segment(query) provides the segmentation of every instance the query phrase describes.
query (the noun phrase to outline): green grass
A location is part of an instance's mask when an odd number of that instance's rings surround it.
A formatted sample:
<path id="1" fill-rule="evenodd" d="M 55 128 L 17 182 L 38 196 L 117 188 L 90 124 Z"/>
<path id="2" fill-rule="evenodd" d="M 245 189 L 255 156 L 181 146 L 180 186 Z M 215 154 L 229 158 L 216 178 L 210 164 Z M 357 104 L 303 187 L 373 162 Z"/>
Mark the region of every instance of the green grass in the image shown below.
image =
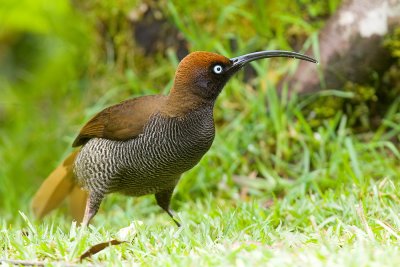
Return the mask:
<path id="1" fill-rule="evenodd" d="M 370 181 L 366 195 L 360 187 L 354 186 L 346 190 L 344 186 L 336 190 L 330 189 L 322 193 L 307 193 L 296 186 L 286 198 L 265 202 L 261 198 L 226 200 L 212 196 L 179 204 L 179 218 L 184 226 L 177 228 L 165 214 L 153 214 L 154 210 L 148 208 L 149 201 L 128 201 L 131 207 L 108 208 L 108 214 L 101 214 L 96 218 L 95 225 L 85 230 L 77 228 L 75 224 L 70 225 L 62 216 L 54 216 L 40 224 L 33 224 L 26 219 L 24 226 L 25 235 L 19 229 L 3 226 L 1 240 L 4 247 L 3 257 L 17 259 L 43 259 L 47 262 L 73 262 L 92 245 L 114 239 L 119 226 L 127 226 L 133 217 L 139 218 L 144 221 L 143 225 L 136 224 L 137 234 L 127 243 L 110 247 L 82 263 L 105 264 L 113 265 L 134 263 L 146 266 L 222 266 L 230 265 L 288 266 L 303 266 L 311 264 L 318 266 L 398 266 L 400 259 L 398 252 L 399 235 L 397 230 L 400 225 L 396 188 L 400 185 L 388 179 L 377 181 Z"/>
<path id="2" fill-rule="evenodd" d="M 278 59 L 264 60 L 252 64 L 258 76 L 245 84 L 242 72 L 230 81 L 218 99 L 215 110 L 217 133 L 213 146 L 197 167 L 185 174 L 178 186 L 172 203 L 182 224 L 180 229 L 157 206 L 152 196 L 134 198 L 112 195 L 107 197 L 89 229 L 82 229 L 71 221 L 62 207 L 41 221 L 35 220 L 29 208 L 29 201 L 40 183 L 71 149 L 70 144 L 84 122 L 104 107 L 130 97 L 168 91 L 177 62 L 174 52 L 146 57 L 120 52 L 132 49 L 127 41 L 129 33 L 122 30 L 112 37 L 119 46 L 115 47 L 116 58 L 128 55 L 123 68 L 104 55 L 96 30 L 96 17 L 117 26 L 125 16 L 108 11 L 113 1 L 89 2 L 95 7 L 85 16 L 63 4 L 55 4 L 50 8 L 20 9 L 33 16 L 25 24 L 20 21 L 7 29 L 15 37 L 11 38 L 0 29 L 0 40 L 18 43 L 9 46 L 28 58 L 21 67 L 16 59 L 0 66 L 0 259 L 36 261 L 57 265 L 68 263 L 87 265 L 204 266 L 399 266 L 400 211 L 399 174 L 400 154 L 396 145 L 400 131 L 398 124 L 400 98 L 395 99 L 382 124 L 377 130 L 356 136 L 348 126 L 348 118 L 340 112 L 317 128 L 311 126 L 304 110 L 316 99 L 332 95 L 349 98 L 351 94 L 330 90 L 304 99 L 293 95 L 289 98 L 285 90 L 280 98 L 274 85 L 281 76 L 297 68 L 294 60 Z M 179 28 L 190 42 L 190 49 L 218 51 L 232 57 L 256 49 L 290 49 L 287 32 L 309 36 L 302 50 L 315 46 L 315 30 L 322 26 L 323 6 L 303 0 L 286 12 L 287 1 L 277 1 L 269 6 L 276 12 L 270 17 L 263 1 L 229 1 L 218 2 L 209 13 L 209 4 L 185 5 L 186 1 L 164 4 L 169 20 Z M 91 246 L 117 238 L 117 232 L 132 223 L 136 226 L 136 235 L 130 237 L 126 243 L 110 247 L 80 263 L 76 260 Z M 128 12 L 136 2 L 122 1 L 117 9 Z M 237 38 L 238 48 L 234 53 L 228 44 L 232 36 Z M 326 1 L 329 12 L 333 12 L 339 1 Z M 53 21 L 71 21 L 68 30 Z M 206 22 L 204 34 L 199 35 L 199 22 Z M 196 16 L 182 15 L 195 12 Z M 43 1 L 45 7 L 51 2 Z"/>
<path id="3" fill-rule="evenodd" d="M 152 197 L 132 198 L 118 196 L 108 197 L 90 229 L 80 229 L 59 211 L 40 222 L 33 221 L 30 213 L 3 222 L 0 241 L 4 257 L 9 259 L 42 260 L 46 262 L 74 262 L 92 245 L 113 239 L 120 228 L 126 227 L 133 221 L 143 221 L 143 225 L 137 225 L 137 234 L 127 243 L 110 247 L 81 263 L 107 264 L 111 265 L 133 263 L 148 266 L 219 266 L 234 265 L 303 266 L 311 264 L 318 266 L 397 266 L 400 262 L 398 251 L 400 232 L 400 210 L 398 152 L 396 148 L 381 135 L 365 141 L 360 137 L 352 135 L 345 125 L 346 119 L 340 115 L 316 131 L 312 131 L 301 114 L 297 100 L 292 100 L 283 107 L 273 90 L 263 91 L 260 85 L 255 85 L 253 93 L 245 95 L 243 110 L 235 111 L 229 124 L 219 126 L 214 146 L 197 167 L 186 174 L 179 185 L 173 205 L 178 211 L 178 218 L 183 223 L 180 229 L 156 206 Z M 245 86 L 235 78 L 223 94 L 237 94 Z M 274 153 L 262 150 L 269 137 L 278 141 Z M 223 104 L 219 103 L 216 109 L 217 116 L 223 112 Z M 269 107 L 256 102 L 266 98 Z M 293 162 L 286 162 L 284 157 L 294 157 Z"/>

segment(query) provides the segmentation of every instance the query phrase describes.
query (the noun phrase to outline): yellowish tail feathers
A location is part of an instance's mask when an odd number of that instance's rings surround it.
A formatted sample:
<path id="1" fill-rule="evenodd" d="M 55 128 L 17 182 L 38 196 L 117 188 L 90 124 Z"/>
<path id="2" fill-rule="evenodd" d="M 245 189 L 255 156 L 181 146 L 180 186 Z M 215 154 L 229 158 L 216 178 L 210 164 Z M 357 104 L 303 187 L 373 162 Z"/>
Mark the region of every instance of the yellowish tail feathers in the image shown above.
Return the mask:
<path id="1" fill-rule="evenodd" d="M 88 195 L 88 193 L 80 188 L 80 187 L 76 185 L 73 189 L 69 195 L 68 201 L 69 203 L 69 209 L 70 213 L 74 220 L 78 222 L 82 222 L 83 221 Z"/>
<path id="2" fill-rule="evenodd" d="M 38 218 L 42 218 L 54 209 L 58 207 L 65 198 L 69 195 L 70 211 L 75 220 L 79 222 L 82 220 L 86 203 L 87 194 L 75 183 L 72 170 L 74 161 L 79 151 L 75 151 L 68 156 L 46 179 L 35 194 L 32 200 L 31 205 L 34 215 Z"/>

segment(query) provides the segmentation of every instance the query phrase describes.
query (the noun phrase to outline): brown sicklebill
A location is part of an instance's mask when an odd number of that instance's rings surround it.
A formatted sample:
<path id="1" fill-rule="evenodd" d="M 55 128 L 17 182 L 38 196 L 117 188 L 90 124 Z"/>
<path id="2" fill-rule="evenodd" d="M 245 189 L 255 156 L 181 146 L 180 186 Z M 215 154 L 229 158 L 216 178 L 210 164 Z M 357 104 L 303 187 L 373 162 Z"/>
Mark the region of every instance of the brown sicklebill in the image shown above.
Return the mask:
<path id="1" fill-rule="evenodd" d="M 245 65 L 252 61 L 264 58 L 279 57 L 295 58 L 317 63 L 315 59 L 295 52 L 272 50 L 252 53 L 230 59 L 218 54 L 207 52 L 194 52 L 185 57 L 178 66 L 172 87 L 168 95 L 151 95 L 131 99 L 105 109 L 93 117 L 81 130 L 72 146 L 79 147 L 66 158 L 49 176 L 43 183 L 33 198 L 32 209 L 37 218 L 41 218 L 59 205 L 68 196 L 75 220 L 83 220 L 82 224 L 86 226 L 95 215 L 105 195 L 115 192 L 130 196 L 138 196 L 154 194 L 158 205 L 169 214 L 179 227 L 179 223 L 174 218 L 170 205 L 171 196 L 182 174 L 194 167 L 209 149 L 213 141 L 215 132 L 213 110 L 216 99 L 229 79 Z"/>

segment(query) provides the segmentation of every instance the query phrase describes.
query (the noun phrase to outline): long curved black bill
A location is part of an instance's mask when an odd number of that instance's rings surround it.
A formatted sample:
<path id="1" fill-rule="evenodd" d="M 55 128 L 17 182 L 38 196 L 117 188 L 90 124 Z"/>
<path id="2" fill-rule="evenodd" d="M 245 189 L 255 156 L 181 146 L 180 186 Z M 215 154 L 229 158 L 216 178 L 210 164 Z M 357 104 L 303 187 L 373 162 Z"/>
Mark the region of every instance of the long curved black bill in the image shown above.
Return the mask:
<path id="1" fill-rule="evenodd" d="M 289 51 L 275 50 L 266 50 L 268 51 L 263 51 L 251 53 L 240 56 L 233 58 L 229 59 L 233 63 L 232 68 L 236 70 L 240 69 L 242 67 L 246 64 L 252 61 L 264 58 L 281 57 L 295 58 L 307 61 L 314 63 L 318 63 L 318 61 L 313 58 L 310 57 L 299 53 Z"/>

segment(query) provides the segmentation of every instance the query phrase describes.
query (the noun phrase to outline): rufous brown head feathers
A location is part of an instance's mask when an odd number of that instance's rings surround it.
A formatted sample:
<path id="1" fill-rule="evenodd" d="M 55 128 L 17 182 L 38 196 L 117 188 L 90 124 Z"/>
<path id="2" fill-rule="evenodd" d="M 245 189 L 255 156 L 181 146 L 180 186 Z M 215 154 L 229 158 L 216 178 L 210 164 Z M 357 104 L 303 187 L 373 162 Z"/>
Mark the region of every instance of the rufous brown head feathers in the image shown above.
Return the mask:
<path id="1" fill-rule="evenodd" d="M 178 66 L 175 77 L 174 86 L 174 90 L 179 91 L 183 90 L 187 93 L 189 93 L 206 100 L 214 101 L 219 94 L 231 75 L 225 72 L 225 70 L 231 67 L 233 63 L 226 57 L 210 52 L 202 52 L 194 52 L 185 57 Z"/>
<path id="2" fill-rule="evenodd" d="M 192 94 L 205 100 L 214 101 L 217 97 L 230 77 L 248 63 L 255 60 L 272 57 L 290 57 L 309 61 L 317 64 L 317 60 L 302 54 L 288 51 L 273 50 L 252 53 L 230 59 L 221 55 L 215 53 L 200 51 L 191 53 L 182 60 L 178 66 L 175 76 L 174 86 L 171 92 L 172 94 L 185 92 L 187 94 Z"/>
<path id="3" fill-rule="evenodd" d="M 317 63 L 315 59 L 302 54 L 288 51 L 273 50 L 252 53 L 230 59 L 224 56 L 215 53 L 200 51 L 191 53 L 184 58 L 180 63 L 177 68 L 173 87 L 169 95 L 169 100 L 164 108 L 165 113 L 172 116 L 185 114 L 187 111 L 207 103 L 214 103 L 216 99 L 229 79 L 246 64 L 252 61 L 264 58 L 275 57 L 286 57 L 295 58 Z"/>

